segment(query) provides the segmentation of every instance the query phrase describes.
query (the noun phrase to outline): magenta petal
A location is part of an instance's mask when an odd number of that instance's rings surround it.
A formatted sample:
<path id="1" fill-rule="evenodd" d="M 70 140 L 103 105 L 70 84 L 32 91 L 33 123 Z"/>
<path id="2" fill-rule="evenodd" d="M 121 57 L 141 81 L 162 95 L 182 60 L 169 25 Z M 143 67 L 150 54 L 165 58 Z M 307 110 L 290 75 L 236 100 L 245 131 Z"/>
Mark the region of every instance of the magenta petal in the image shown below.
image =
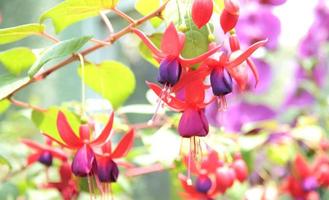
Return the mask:
<path id="1" fill-rule="evenodd" d="M 206 136 L 208 133 L 209 129 L 209 125 L 203 110 L 188 109 L 183 112 L 183 113 L 180 120 L 178 129 L 179 133 L 182 137 L 202 136 Z"/>
<path id="2" fill-rule="evenodd" d="M 93 150 L 87 145 L 83 145 L 83 147 L 79 149 L 73 159 L 72 166 L 71 166 L 73 174 L 74 174 L 77 176 L 84 177 L 88 175 L 92 172 L 92 168 L 94 167 L 95 160 L 95 156 Z"/>
<path id="3" fill-rule="evenodd" d="M 119 174 L 119 170 L 117 165 L 114 161 L 109 158 L 102 158 L 98 164 L 97 171 L 97 175 L 100 181 L 103 182 L 110 183 L 112 182 L 116 182 Z"/>

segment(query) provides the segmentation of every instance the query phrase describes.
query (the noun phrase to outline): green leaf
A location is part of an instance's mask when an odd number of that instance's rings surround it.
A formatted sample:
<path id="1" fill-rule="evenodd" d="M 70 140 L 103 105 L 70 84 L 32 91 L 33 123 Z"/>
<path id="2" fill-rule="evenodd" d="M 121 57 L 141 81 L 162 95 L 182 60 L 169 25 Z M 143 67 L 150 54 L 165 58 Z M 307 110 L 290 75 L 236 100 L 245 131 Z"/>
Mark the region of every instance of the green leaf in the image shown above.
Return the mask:
<path id="1" fill-rule="evenodd" d="M 142 57 L 154 66 L 158 68 L 159 66 L 159 64 L 157 60 L 153 58 L 152 53 L 146 45 L 142 42 L 140 42 L 139 47 L 139 51 Z M 150 36 L 149 37 L 152 42 L 160 49 L 161 41 L 163 34 L 161 33 L 155 33 Z"/>
<path id="2" fill-rule="evenodd" d="M 185 58 L 193 58 L 198 56 L 208 51 L 209 42 L 208 38 L 209 32 L 206 26 L 200 29 L 199 30 L 193 22 L 191 18 L 187 17 L 185 17 L 185 19 L 186 25 L 188 29 L 185 33 L 186 38 L 185 41 L 184 47 L 181 53 L 181 55 Z M 210 29 L 212 32 L 213 27 L 214 26 L 210 25 Z"/>
<path id="3" fill-rule="evenodd" d="M 127 98 L 132 94 L 135 88 L 135 78 L 133 73 L 130 68 L 118 62 L 114 61 L 105 61 L 102 63 L 97 65 L 91 64 L 86 64 L 85 67 L 84 79 L 86 84 L 95 91 L 102 95 L 105 98 L 110 101 L 113 107 L 117 108 L 122 105 Z M 78 70 L 79 76 L 83 75 L 82 74 L 81 66 Z"/>
<path id="4" fill-rule="evenodd" d="M 29 77 L 25 77 L 17 78 L 17 77 L 10 74 L 1 74 L 0 77 L 0 100 L 2 100 L 7 97 L 13 92 L 17 89 L 26 84 L 30 80 Z"/>
<path id="5" fill-rule="evenodd" d="M 99 15 L 99 12 L 103 10 L 107 10 L 115 7 L 119 0 L 82 0 L 84 1 L 78 0 L 66 0 L 42 14 L 40 18 L 41 23 L 47 19 L 51 19 L 55 27 L 57 34 L 69 26 L 84 19 L 92 17 Z"/>
<path id="6" fill-rule="evenodd" d="M 77 116 L 73 114 L 73 113 L 65 109 L 54 107 L 49 109 L 48 108 L 47 112 L 33 111 L 32 114 L 32 120 L 41 132 L 47 135 L 60 141 L 62 141 L 62 140 L 57 129 L 57 124 L 56 126 L 57 120 L 57 116 L 60 109 L 64 113 L 68 120 L 75 133 L 78 134 L 79 124 L 80 126 L 80 121 Z"/>
<path id="7" fill-rule="evenodd" d="M 1 165 L 5 165 L 11 170 L 12 169 L 12 165 L 10 163 L 4 156 L 0 155 L 0 167 Z"/>
<path id="8" fill-rule="evenodd" d="M 45 50 L 42 54 L 33 65 L 29 71 L 28 72 L 29 76 L 31 77 L 35 75 L 40 69 L 40 68 L 48 62 L 53 59 L 59 58 L 70 55 L 76 52 L 86 44 L 91 38 L 90 36 L 82 36 L 84 37 L 75 38 L 67 40 L 65 40 L 52 46 Z"/>
<path id="9" fill-rule="evenodd" d="M 0 103 L 0 114 L 4 112 L 9 108 L 10 104 L 9 100 L 1 100 Z"/>
<path id="10" fill-rule="evenodd" d="M 32 51 L 31 49 L 23 47 L 17 47 L 19 48 L 14 48 L 0 53 L 0 61 L 5 67 L 8 71 L 15 75 L 18 75 L 23 71 L 32 65 L 35 61 L 36 57 Z"/>
<path id="11" fill-rule="evenodd" d="M 41 34 L 44 30 L 45 29 L 44 25 L 40 24 L 25 24 L 27 25 L 23 25 L 9 28 L 1 29 L 0 30 L 0 44 L 5 44 L 17 41 L 33 35 L 37 35 Z"/>
<path id="12" fill-rule="evenodd" d="M 161 1 L 159 0 L 151 0 L 153 1 L 147 0 L 137 0 L 135 3 L 135 8 L 138 12 L 144 16 L 149 14 L 153 12 L 160 7 L 161 3 Z M 158 17 L 150 19 L 151 24 L 155 27 L 157 27 L 161 24 L 162 20 L 159 18 Z"/>

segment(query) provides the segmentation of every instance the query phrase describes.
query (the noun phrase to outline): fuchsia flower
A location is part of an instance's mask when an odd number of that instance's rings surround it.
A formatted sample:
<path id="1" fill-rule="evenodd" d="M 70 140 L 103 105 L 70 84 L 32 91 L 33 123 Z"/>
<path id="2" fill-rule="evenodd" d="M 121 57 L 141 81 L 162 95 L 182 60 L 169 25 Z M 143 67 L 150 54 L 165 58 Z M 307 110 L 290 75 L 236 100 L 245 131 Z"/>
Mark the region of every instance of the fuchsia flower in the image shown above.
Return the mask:
<path id="1" fill-rule="evenodd" d="M 119 174 L 117 163 L 112 160 L 117 159 L 124 157 L 127 154 L 131 148 L 133 144 L 135 132 L 132 128 L 125 135 L 118 144 L 114 150 L 112 150 L 112 146 L 110 142 L 103 144 L 100 150 L 101 151 L 95 151 L 96 155 L 97 167 L 97 174 L 99 181 L 107 183 L 116 182 Z"/>
<path id="2" fill-rule="evenodd" d="M 65 162 L 67 159 L 66 153 L 58 149 L 56 149 L 50 146 L 51 145 L 51 141 L 47 138 L 46 139 L 46 145 L 42 144 L 40 144 L 31 140 L 25 139 L 22 140 L 22 144 L 23 143 L 30 148 L 34 150 L 34 151 L 35 152 L 28 156 L 27 160 L 27 164 L 30 165 L 36 162 L 39 162 L 48 167 L 52 165 L 53 159 L 54 157 L 59 159 Z"/>
<path id="3" fill-rule="evenodd" d="M 76 182 L 73 180 L 71 168 L 68 162 L 63 162 L 60 167 L 59 171 L 60 177 L 60 181 L 58 182 L 49 182 L 42 186 L 45 188 L 53 188 L 58 190 L 63 198 L 63 200 L 71 200 L 76 199 L 79 193 Z"/>
<path id="4" fill-rule="evenodd" d="M 231 54 L 229 55 L 223 52 L 214 55 L 207 59 L 206 64 L 211 72 L 210 77 L 211 84 L 212 90 L 214 95 L 219 97 L 220 104 L 226 105 L 224 96 L 232 92 L 232 76 L 235 81 L 241 90 L 245 90 L 248 82 L 248 74 L 246 71 L 246 67 L 243 62 L 246 62 L 248 66 L 252 71 L 256 81 L 255 85 L 259 84 L 258 83 L 259 77 L 256 66 L 254 65 L 253 61 L 249 58 L 254 51 L 265 44 L 267 40 L 257 42 L 249 47 L 246 51 L 242 52 L 240 49 L 239 41 L 235 35 L 231 35 L 230 38 L 230 42 Z"/>
<path id="5" fill-rule="evenodd" d="M 207 104 L 208 103 L 204 103 L 205 93 L 205 89 L 208 87 L 202 84 L 207 72 L 201 66 L 198 70 L 185 73 L 182 77 L 181 81 L 176 84 L 171 90 L 173 94 L 169 94 L 165 96 L 162 100 L 172 109 L 183 113 L 179 122 L 178 131 L 181 136 L 189 138 L 195 136 L 205 136 L 208 134 L 209 128 L 208 122 L 205 116 L 204 109 Z M 148 85 L 160 98 L 162 91 L 161 87 L 153 83 L 148 83 Z M 181 99 L 179 98 L 179 94 L 183 94 Z M 172 95 L 176 93 L 176 96 Z"/>
<path id="6" fill-rule="evenodd" d="M 291 196 L 297 199 L 305 200 L 310 199 L 310 196 L 314 197 L 316 196 L 318 197 L 318 193 L 316 191 L 319 187 L 320 186 L 318 181 L 315 175 L 315 173 L 312 169 L 308 164 L 304 157 L 299 154 L 298 154 L 295 159 L 293 165 L 292 171 L 292 175 L 288 176 L 287 180 L 283 186 L 283 190 L 284 192 L 288 192 Z M 319 198 L 315 198 L 315 199 L 319 199 Z"/>
<path id="7" fill-rule="evenodd" d="M 96 161 L 94 152 L 93 148 L 103 144 L 107 141 L 111 131 L 113 122 L 113 113 L 111 114 L 109 119 L 105 127 L 98 137 L 94 139 L 91 139 L 90 128 L 87 124 L 80 125 L 79 132 L 79 136 L 76 135 L 69 124 L 63 112 L 59 112 L 57 118 L 57 126 L 61 139 L 64 141 L 62 142 L 52 138 L 54 140 L 65 147 L 73 150 L 77 150 L 77 151 L 73 159 L 72 166 L 72 172 L 77 176 L 84 177 L 89 175 L 96 170 Z"/>
<path id="8" fill-rule="evenodd" d="M 211 18 L 213 11 L 213 0 L 195 0 L 193 1 L 192 10 L 192 19 L 193 21 L 199 29 L 203 27 L 204 25 L 208 23 Z"/>
<path id="9" fill-rule="evenodd" d="M 197 176 L 193 184 L 190 179 L 181 174 L 179 176 L 184 192 L 181 194 L 184 199 L 207 200 L 215 199 L 216 196 L 221 193 L 225 193 L 228 188 L 232 187 L 236 179 L 241 182 L 245 181 L 248 175 L 248 170 L 246 165 L 244 161 L 237 155 L 232 163 L 225 163 L 219 159 L 217 152 L 212 150 L 208 153 L 207 157 L 202 160 L 199 168 L 195 163 L 191 163 L 191 168 L 192 173 Z"/>
<path id="10" fill-rule="evenodd" d="M 160 65 L 158 76 L 158 82 L 165 85 L 166 87 L 170 87 L 174 85 L 179 81 L 183 68 L 186 69 L 195 64 L 203 62 L 207 58 L 211 55 L 215 53 L 220 47 L 216 47 L 203 54 L 200 55 L 194 58 L 188 59 L 183 58 L 180 54 L 183 49 L 185 41 L 185 34 L 177 31 L 173 23 L 170 23 L 164 32 L 163 37 L 161 43 L 161 51 L 149 40 L 145 34 L 137 29 L 133 29 L 134 33 L 139 37 L 152 52 L 154 57 L 159 61 Z"/>
<path id="11" fill-rule="evenodd" d="M 238 1 L 234 0 L 224 0 L 224 9 L 221 14 L 220 19 L 220 23 L 224 33 L 226 33 L 230 31 L 234 28 L 238 21 L 239 17 L 239 10 L 240 10 L 239 6 Z"/>

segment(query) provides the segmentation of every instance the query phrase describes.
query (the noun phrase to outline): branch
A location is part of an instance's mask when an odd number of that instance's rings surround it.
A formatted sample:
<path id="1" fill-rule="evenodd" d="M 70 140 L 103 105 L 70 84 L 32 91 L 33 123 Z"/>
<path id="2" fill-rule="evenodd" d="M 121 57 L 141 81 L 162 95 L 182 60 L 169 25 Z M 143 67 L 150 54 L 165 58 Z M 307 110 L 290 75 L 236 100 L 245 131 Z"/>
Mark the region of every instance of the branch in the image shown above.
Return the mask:
<path id="1" fill-rule="evenodd" d="M 161 164 L 157 163 L 158 164 L 150 165 L 152 166 L 140 167 L 136 168 L 128 169 L 125 175 L 129 177 L 131 177 L 143 175 L 151 173 L 159 172 L 172 169 L 174 166 L 165 167 Z"/>
<path id="2" fill-rule="evenodd" d="M 139 26 L 144 23 L 148 20 L 154 17 L 161 17 L 161 13 L 165 8 L 169 0 L 167 0 L 156 10 L 148 15 L 145 16 L 139 19 L 133 24 L 131 24 L 120 31 L 114 34 L 109 36 L 105 41 L 106 44 L 110 43 L 111 44 L 112 44 L 117 40 L 126 34 L 130 32 L 131 32 L 132 28 Z M 29 85 L 35 82 L 40 81 L 42 80 L 55 71 L 70 63 L 71 63 L 79 59 L 79 57 L 75 54 L 63 61 L 51 67 L 47 70 L 42 73 L 37 75 L 31 79 L 23 85 L 12 92 L 5 97 L 9 98 L 13 96 L 13 95 Z M 84 56 L 97 50 L 107 45 L 103 44 L 97 44 L 80 52 L 81 55 Z"/>
<path id="3" fill-rule="evenodd" d="M 8 98 L 10 102 L 14 105 L 21 107 L 27 108 L 41 112 L 46 112 L 47 110 L 43 108 L 36 106 L 32 105 L 28 103 L 17 100 L 12 97 L 11 97 L 9 98 Z"/>

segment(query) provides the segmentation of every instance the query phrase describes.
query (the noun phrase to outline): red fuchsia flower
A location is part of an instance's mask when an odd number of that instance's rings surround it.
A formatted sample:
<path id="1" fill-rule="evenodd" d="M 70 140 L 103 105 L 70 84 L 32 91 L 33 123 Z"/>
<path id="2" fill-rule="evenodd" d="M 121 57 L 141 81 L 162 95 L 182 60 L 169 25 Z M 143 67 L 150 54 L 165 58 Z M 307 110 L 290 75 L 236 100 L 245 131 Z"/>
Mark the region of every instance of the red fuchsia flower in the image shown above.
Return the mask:
<path id="1" fill-rule="evenodd" d="M 192 19 L 193 21 L 199 29 L 203 27 L 204 25 L 208 23 L 211 18 L 213 11 L 213 0 L 195 0 L 193 1 L 192 10 Z"/>
<path id="2" fill-rule="evenodd" d="M 114 150 L 112 150 L 112 146 L 110 142 L 103 144 L 99 152 L 96 149 L 97 173 L 98 179 L 103 183 L 109 183 L 116 182 L 118 177 L 119 173 L 118 167 L 116 162 L 114 162 L 115 159 L 119 159 L 123 157 L 128 153 L 131 148 L 133 144 L 135 132 L 134 129 L 130 129 L 124 136 L 118 144 Z"/>
<path id="3" fill-rule="evenodd" d="M 235 35 L 231 35 L 230 38 L 230 46 L 232 54 L 228 55 L 222 52 L 219 53 L 212 56 L 205 62 L 209 69 L 210 73 L 210 78 L 212 90 L 214 95 L 219 97 L 219 105 L 227 105 L 224 96 L 232 92 L 232 78 L 233 78 L 241 90 L 244 90 L 246 87 L 248 79 L 246 68 L 242 63 L 247 62 L 248 67 L 249 67 L 255 76 L 256 84 L 258 83 L 259 77 L 257 70 L 253 62 L 250 58 L 251 54 L 266 43 L 266 40 L 261 41 L 257 42 L 249 47 L 246 51 L 242 52 L 240 49 L 239 41 Z"/>
<path id="4" fill-rule="evenodd" d="M 240 155 L 236 155 L 234 160 L 232 164 L 231 163 L 231 167 L 234 171 L 236 176 L 236 178 L 239 182 L 243 182 L 247 179 L 248 175 L 248 168 L 245 162 L 241 157 Z"/>
<path id="5" fill-rule="evenodd" d="M 79 136 L 76 135 L 72 129 L 65 116 L 63 112 L 59 112 L 57 118 L 57 128 L 59 132 L 61 139 L 64 141 L 62 142 L 52 138 L 54 140 L 65 147 L 73 150 L 77 150 L 77 151 L 73 159 L 72 166 L 72 172 L 77 176 L 84 177 L 90 175 L 96 170 L 96 161 L 94 152 L 93 148 L 103 144 L 107 141 L 111 131 L 113 123 L 113 113 L 111 114 L 109 119 L 105 127 L 102 131 L 99 136 L 94 139 L 91 139 L 90 127 L 86 124 L 80 125 L 79 132 Z"/>
<path id="6" fill-rule="evenodd" d="M 76 199 L 79 193 L 76 182 L 73 180 L 71 168 L 68 162 L 63 162 L 60 167 L 59 171 L 60 177 L 60 181 L 58 182 L 49 182 L 44 185 L 43 184 L 43 188 L 53 188 L 58 190 L 64 200 L 71 200 Z"/>
<path id="7" fill-rule="evenodd" d="M 205 74 L 202 68 L 198 70 L 189 72 L 183 75 L 181 82 L 177 83 L 177 85 L 172 88 L 172 93 L 165 96 L 163 100 L 170 108 L 176 111 L 183 112 L 179 123 L 178 130 L 179 134 L 183 137 L 188 138 L 195 136 L 200 136 L 202 137 L 207 135 L 209 130 L 208 122 L 205 116 L 204 109 L 207 104 L 208 103 L 204 103 L 205 97 L 205 89 L 208 87 L 203 84 L 204 77 Z M 149 88 L 155 92 L 160 98 L 162 90 L 159 86 L 153 83 L 148 83 Z M 181 98 L 177 98 L 179 94 L 183 94 Z M 172 95 L 176 93 L 176 96 Z"/>
<path id="8" fill-rule="evenodd" d="M 309 199 L 309 195 L 315 196 L 314 195 L 314 194 L 319 186 L 318 180 L 316 178 L 311 168 L 308 164 L 304 157 L 298 154 L 295 159 L 293 164 L 292 173 L 287 179 L 284 185 L 283 186 L 283 190 L 288 193 L 296 199 L 300 199 L 305 200 Z"/>
<path id="9" fill-rule="evenodd" d="M 161 43 L 161 50 L 158 49 L 148 38 L 145 34 L 137 29 L 133 29 L 134 33 L 139 37 L 152 52 L 154 57 L 159 61 L 160 65 L 158 76 L 158 82 L 162 84 L 166 87 L 170 87 L 176 84 L 179 80 L 184 66 L 185 70 L 191 66 L 195 64 L 203 62 L 207 58 L 211 55 L 215 53 L 219 48 L 219 47 L 209 50 L 209 51 L 194 58 L 188 59 L 183 58 L 180 54 L 183 49 L 185 41 L 185 37 L 184 33 L 178 32 L 175 27 L 171 22 L 164 32 L 163 37 Z"/>
<path id="10" fill-rule="evenodd" d="M 233 29 L 236 25 L 238 21 L 239 17 L 239 5 L 237 0 L 224 0 L 224 9 L 221 14 L 220 19 L 220 23 L 224 33 L 226 33 Z"/>
<path id="11" fill-rule="evenodd" d="M 48 144 L 40 144 L 31 140 L 25 139 L 21 140 L 23 141 L 21 142 L 30 148 L 35 152 L 28 156 L 27 160 L 27 164 L 30 165 L 36 162 L 39 162 L 48 167 L 52 165 L 53 159 L 53 158 L 57 158 L 63 161 L 67 161 L 67 157 L 66 155 L 63 151 L 50 146 L 51 145 L 51 141 L 47 138 L 46 139 L 46 143 Z"/>

